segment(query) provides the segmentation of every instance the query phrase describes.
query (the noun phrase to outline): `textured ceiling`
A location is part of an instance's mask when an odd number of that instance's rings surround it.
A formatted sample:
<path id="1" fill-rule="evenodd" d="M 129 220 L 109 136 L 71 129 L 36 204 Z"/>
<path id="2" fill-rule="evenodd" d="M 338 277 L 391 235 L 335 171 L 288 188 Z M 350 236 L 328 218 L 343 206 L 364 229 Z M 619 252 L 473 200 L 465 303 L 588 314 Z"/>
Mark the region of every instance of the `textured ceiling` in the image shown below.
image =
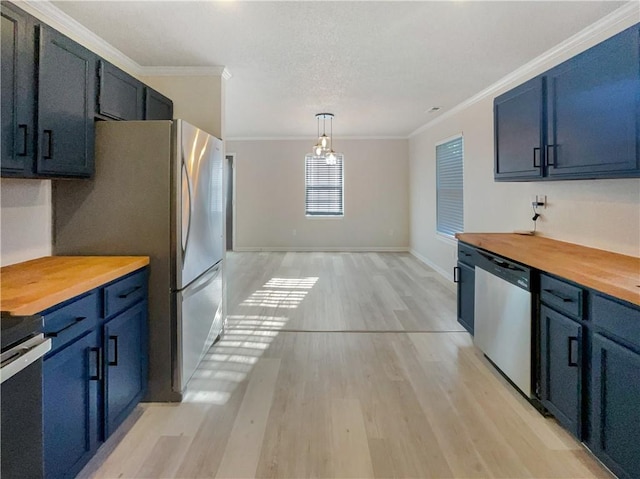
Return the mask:
<path id="1" fill-rule="evenodd" d="M 335 114 L 334 129 L 335 136 L 404 137 L 439 114 L 455 106 L 622 5 L 622 2 L 583 1 L 443 2 L 274 2 L 60 1 L 53 4 L 143 66 L 226 66 L 233 76 L 226 84 L 226 137 L 310 137 L 315 135 L 315 113 L 326 110 Z M 425 113 L 432 106 L 442 106 L 440 113 Z"/>

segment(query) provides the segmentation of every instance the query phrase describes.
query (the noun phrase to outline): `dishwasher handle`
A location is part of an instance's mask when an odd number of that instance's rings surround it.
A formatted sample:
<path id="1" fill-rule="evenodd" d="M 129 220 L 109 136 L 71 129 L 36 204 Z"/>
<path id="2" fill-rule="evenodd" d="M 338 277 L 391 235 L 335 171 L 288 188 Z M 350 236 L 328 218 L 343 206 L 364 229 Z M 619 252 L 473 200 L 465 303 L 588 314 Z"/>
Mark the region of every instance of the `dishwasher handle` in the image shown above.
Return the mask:
<path id="1" fill-rule="evenodd" d="M 487 260 L 496 265 L 502 268 L 506 269 L 510 271 L 514 271 L 525 272 L 526 270 L 510 262 L 502 260 L 502 259 L 496 256 L 479 251 L 479 254 Z"/>

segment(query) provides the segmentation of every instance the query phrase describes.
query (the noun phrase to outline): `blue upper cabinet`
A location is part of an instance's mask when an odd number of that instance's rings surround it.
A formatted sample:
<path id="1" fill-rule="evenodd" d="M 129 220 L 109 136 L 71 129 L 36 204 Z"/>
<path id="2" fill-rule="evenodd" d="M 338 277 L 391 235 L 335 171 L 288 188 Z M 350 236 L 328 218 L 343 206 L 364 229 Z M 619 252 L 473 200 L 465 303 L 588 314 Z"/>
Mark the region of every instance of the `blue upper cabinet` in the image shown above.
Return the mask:
<path id="1" fill-rule="evenodd" d="M 543 134 L 544 78 L 537 77 L 496 98 L 494 102 L 495 175 L 496 179 L 522 178 L 529 179 L 541 178 L 543 173 L 544 151 Z"/>
<path id="2" fill-rule="evenodd" d="M 118 68 L 103 60 L 99 60 L 99 80 L 98 113 L 113 119 L 120 120 L 144 120 L 143 104 L 145 87 L 143 83 Z"/>
<path id="3" fill-rule="evenodd" d="M 624 31 L 510 91 L 494 99 L 495 167 L 494 176 L 497 181 L 526 181 L 539 180 L 636 177 L 640 175 L 640 23 Z"/>
<path id="4" fill-rule="evenodd" d="M 171 120 L 173 117 L 173 104 L 172 100 L 147 86 L 145 92 L 145 120 Z"/>
<path id="5" fill-rule="evenodd" d="M 94 53 L 8 2 L 0 3 L 1 19 L 1 119 L 1 176 L 21 178 L 90 178 L 94 172 L 94 157 L 95 119 L 120 120 L 170 119 L 173 115 L 173 104 L 171 100 L 146 86 L 140 81 L 102 59 Z"/>
<path id="6" fill-rule="evenodd" d="M 33 24 L 30 17 L 23 12 L 3 2 L 1 14 L 1 76 L 2 80 L 1 99 L 1 157 L 2 176 L 29 176 L 32 172 L 34 153 L 35 125 L 34 108 L 34 86 L 35 82 L 33 58 L 34 54 Z"/>
<path id="7" fill-rule="evenodd" d="M 39 141 L 37 159 L 37 173 L 51 176 L 74 177 L 90 177 L 94 170 L 94 121 L 96 70 L 97 55 L 56 31 L 41 25 L 39 29 L 38 101 Z"/>
<path id="8" fill-rule="evenodd" d="M 594 47 L 551 70 L 546 74 L 548 87 L 547 103 L 548 113 L 547 129 L 548 135 L 548 176 L 561 178 L 638 175 L 639 149 L 638 138 L 640 111 L 640 42 L 639 27 L 635 26 Z"/>

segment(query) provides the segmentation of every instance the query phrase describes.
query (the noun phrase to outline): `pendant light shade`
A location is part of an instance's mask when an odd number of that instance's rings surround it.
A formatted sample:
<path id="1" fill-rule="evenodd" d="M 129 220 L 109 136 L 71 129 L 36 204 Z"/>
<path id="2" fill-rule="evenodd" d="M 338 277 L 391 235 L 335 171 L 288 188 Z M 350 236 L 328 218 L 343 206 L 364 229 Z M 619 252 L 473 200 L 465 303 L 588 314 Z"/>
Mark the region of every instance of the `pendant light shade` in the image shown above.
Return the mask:
<path id="1" fill-rule="evenodd" d="M 336 157 L 332 147 L 332 123 L 334 115 L 331 113 L 316 113 L 317 125 L 317 130 L 318 140 L 313 149 L 314 156 L 325 159 L 327 165 L 336 165 Z M 328 119 L 330 130 L 328 136 L 326 130 L 326 125 Z M 320 121 L 322 121 L 322 135 L 320 135 Z"/>

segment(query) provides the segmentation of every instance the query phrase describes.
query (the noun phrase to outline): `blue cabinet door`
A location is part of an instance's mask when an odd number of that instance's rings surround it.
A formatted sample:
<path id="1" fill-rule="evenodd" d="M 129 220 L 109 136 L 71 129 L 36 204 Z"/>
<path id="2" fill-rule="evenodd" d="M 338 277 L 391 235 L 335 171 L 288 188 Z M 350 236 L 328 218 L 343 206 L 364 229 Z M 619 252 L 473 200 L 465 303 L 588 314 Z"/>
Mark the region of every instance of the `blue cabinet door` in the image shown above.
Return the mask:
<path id="1" fill-rule="evenodd" d="M 143 120 L 144 84 L 130 75 L 104 60 L 99 60 L 99 74 L 100 80 L 99 85 L 98 108 L 98 113 L 117 120 Z"/>
<path id="2" fill-rule="evenodd" d="M 168 98 L 149 87 L 145 87 L 145 120 L 171 120 L 173 117 L 173 102 Z"/>
<path id="3" fill-rule="evenodd" d="M 548 90 L 547 101 L 548 116 L 547 125 L 548 146 L 547 163 L 549 177 L 584 178 L 595 177 L 637 176 L 640 171 L 640 147 L 639 143 L 640 119 L 640 26 L 636 25 L 562 64 L 546 73 Z"/>
<path id="4" fill-rule="evenodd" d="M 540 310 L 541 346 L 541 399 L 543 404 L 556 418 L 563 426 L 580 439 L 582 434 L 582 423 L 581 419 L 582 403 L 582 388 L 581 373 L 582 355 L 581 351 L 582 341 L 582 325 L 543 305 Z"/>
<path id="5" fill-rule="evenodd" d="M 591 449 L 619 478 L 640 478 L 640 354 L 613 341 L 599 334 L 594 334 L 592 348 L 591 416 L 592 428 Z"/>
<path id="6" fill-rule="evenodd" d="M 146 340 L 147 304 L 145 300 L 120 314 L 107 322 L 104 327 L 104 336 L 106 356 L 106 378 L 105 411 L 106 437 L 110 436 L 128 415 L 138 402 L 143 394 L 146 386 Z"/>
<path id="7" fill-rule="evenodd" d="M 457 262 L 457 273 L 455 274 L 457 283 L 457 311 L 458 321 L 472 336 L 474 332 L 474 308 L 475 286 L 475 269 L 463 263 Z"/>
<path id="8" fill-rule="evenodd" d="M 34 108 L 35 99 L 34 92 L 34 25 L 29 16 L 20 10 L 13 8 L 4 1 L 1 7 L 1 52 L 0 56 L 2 85 L 1 94 L 1 164 L 2 176 L 16 176 L 23 177 L 32 175 L 35 133 Z"/>
<path id="9" fill-rule="evenodd" d="M 47 357 L 43 363 L 43 410 L 44 458 L 45 476 L 49 478 L 74 477 L 92 456 L 97 448 L 101 437 L 99 411 L 100 389 L 102 385 L 102 372 L 100 342 L 99 334 L 94 331 L 51 356 Z"/>
<path id="10" fill-rule="evenodd" d="M 39 35 L 38 90 L 38 137 L 37 173 L 41 175 L 69 177 L 90 177 L 94 170 L 94 115 L 95 107 L 96 55 L 53 29 L 40 25 L 38 29 Z"/>
<path id="11" fill-rule="evenodd" d="M 543 140 L 544 77 L 537 77 L 496 98 L 494 102 L 494 130 L 495 150 L 494 179 L 499 180 L 533 180 L 541 178 L 544 171 L 545 151 L 543 147 Z"/>

